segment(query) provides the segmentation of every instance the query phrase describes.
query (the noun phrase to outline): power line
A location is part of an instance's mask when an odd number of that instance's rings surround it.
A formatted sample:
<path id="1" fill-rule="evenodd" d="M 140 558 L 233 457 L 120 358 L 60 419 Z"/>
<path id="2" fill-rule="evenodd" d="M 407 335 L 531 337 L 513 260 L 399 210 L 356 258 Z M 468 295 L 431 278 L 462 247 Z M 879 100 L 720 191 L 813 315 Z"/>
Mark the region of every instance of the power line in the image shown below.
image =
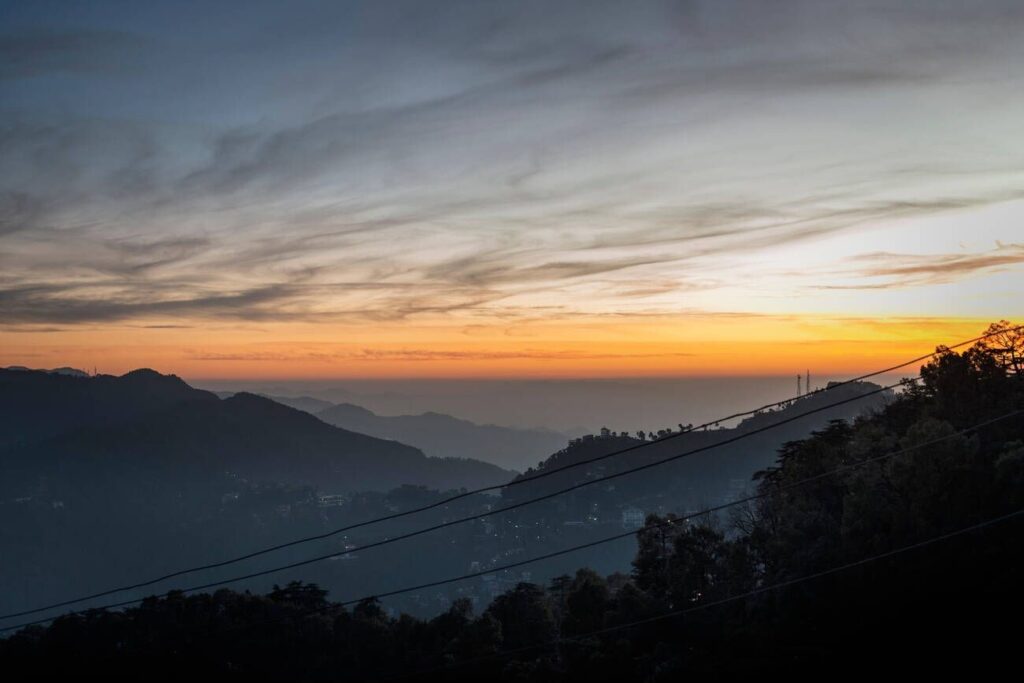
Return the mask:
<path id="1" fill-rule="evenodd" d="M 963 429 L 922 443 L 846 465 L 793 482 L 699 511 L 677 519 L 665 520 L 660 523 L 645 526 L 644 530 L 662 528 L 755 501 L 773 494 L 799 487 L 847 471 L 889 459 L 956 438 L 1010 418 L 1024 414 L 1024 409 L 1019 409 Z M 634 536 L 637 530 L 617 534 L 531 558 L 493 568 L 406 587 L 390 591 L 334 603 L 330 607 L 346 606 L 358 603 L 371 597 L 382 598 L 458 582 L 523 566 Z M 0 633 L 50 621 L 57 617 L 50 617 L 1 628 Z M 141 598 L 103 606 L 95 609 L 108 609 L 127 606 L 139 603 Z M 226 581 L 185 589 L 181 592 L 191 592 L 239 579 L 230 579 Z M 92 610 L 81 610 L 67 613 L 69 615 L 81 614 Z M 320 608 L 302 616 L 308 616 L 328 608 Z"/>
<path id="2" fill-rule="evenodd" d="M 845 571 L 881 560 L 886 559 L 957 537 L 985 529 L 1024 515 L 1024 508 L 1018 510 L 918 542 L 810 574 L 764 586 L 721 599 L 605 628 L 574 636 L 562 637 L 557 640 L 499 652 L 445 666 L 394 676 L 385 680 L 392 680 L 411 677 L 485 661 L 493 658 L 526 652 L 551 646 L 561 642 L 585 639 L 684 615 L 690 613 L 709 609 Z"/>
<path id="3" fill-rule="evenodd" d="M 325 539 L 353 530 L 431 510 L 471 496 L 512 487 L 554 475 L 564 471 L 601 461 L 673 439 L 683 435 L 743 417 L 757 414 L 769 409 L 786 405 L 802 397 L 798 396 L 767 404 L 754 409 L 740 412 L 668 435 L 655 441 L 646 441 L 602 455 L 546 470 L 506 483 L 469 490 L 420 507 L 394 513 L 334 529 L 323 533 L 303 537 L 216 562 L 194 566 L 135 583 L 116 587 L 88 595 L 51 604 L 46 606 L 0 616 L 0 620 L 26 615 L 79 603 L 125 591 L 146 587 L 174 578 L 197 572 L 224 567 L 273 552 L 298 545 Z M 820 392 L 829 391 L 897 370 L 931 358 L 941 351 L 935 351 L 890 367 L 831 384 Z M 989 333 L 942 348 L 953 350 L 1010 331 L 1024 330 L 1024 325 Z"/>
<path id="4" fill-rule="evenodd" d="M 734 507 L 752 502 L 780 492 L 786 491 L 833 476 L 837 474 L 896 457 L 950 440 L 1024 413 L 1024 409 L 1019 409 L 964 429 L 931 440 L 882 455 L 849 464 L 765 491 L 707 508 L 676 519 L 668 519 L 656 524 L 646 525 L 643 530 L 669 527 Z M 439 586 L 511 569 L 575 552 L 629 537 L 635 536 L 638 530 L 633 530 L 600 539 L 498 567 L 400 589 L 335 603 L 340 606 L 356 604 L 370 597 L 383 598 Z"/>
<path id="5" fill-rule="evenodd" d="M 500 508 L 444 522 L 353 548 L 349 548 L 344 552 L 358 552 L 404 540 L 449 527 L 531 505 L 589 486 L 659 466 L 696 454 L 733 443 L 782 426 L 808 416 L 884 392 L 906 384 L 902 381 L 839 401 L 831 403 L 712 444 L 687 451 L 656 461 L 586 481 L 543 495 Z M 191 592 L 263 576 L 308 565 L 338 556 L 339 551 L 328 553 L 270 568 L 186 588 L 179 590 Z M 113 589 L 101 593 L 1 616 L 0 619 L 23 616 L 61 607 L 129 589 L 148 585 L 155 582 L 147 582 Z M 139 598 L 103 605 L 96 609 L 107 609 L 131 605 L 143 601 Z M 170 591 L 160 594 L 166 596 Z"/>

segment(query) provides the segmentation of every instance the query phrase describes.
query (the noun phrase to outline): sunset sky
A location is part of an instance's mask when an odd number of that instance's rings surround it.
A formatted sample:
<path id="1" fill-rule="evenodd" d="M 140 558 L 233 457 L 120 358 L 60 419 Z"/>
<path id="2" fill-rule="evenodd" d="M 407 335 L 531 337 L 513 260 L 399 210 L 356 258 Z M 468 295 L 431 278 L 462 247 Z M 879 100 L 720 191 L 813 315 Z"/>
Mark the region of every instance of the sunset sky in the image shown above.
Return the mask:
<path id="1" fill-rule="evenodd" d="M 1024 2 L 898 2 L 575 2 L 50 2 L 0 2 L 0 365 L 73 366 L 115 374 L 143 365 L 189 378 L 646 377 L 680 375 L 838 374 L 872 369 L 978 334 L 992 321 L 1024 316 Z"/>

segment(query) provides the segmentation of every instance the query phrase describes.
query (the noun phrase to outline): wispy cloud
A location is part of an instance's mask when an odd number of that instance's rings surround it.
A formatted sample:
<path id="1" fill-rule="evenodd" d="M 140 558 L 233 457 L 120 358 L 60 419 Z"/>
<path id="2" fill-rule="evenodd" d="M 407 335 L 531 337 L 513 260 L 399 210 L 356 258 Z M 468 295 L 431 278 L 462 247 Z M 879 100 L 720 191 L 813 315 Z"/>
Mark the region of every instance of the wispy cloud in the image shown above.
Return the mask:
<path id="1" fill-rule="evenodd" d="M 843 272 L 843 276 L 862 278 L 871 281 L 849 284 L 816 285 L 823 289 L 888 289 L 954 282 L 962 278 L 982 273 L 995 272 L 1018 266 L 1024 266 L 1024 244 L 998 244 L 994 249 L 979 253 L 932 254 L 928 255 L 880 252 L 857 255 L 849 260 L 855 267 Z"/>
<path id="2" fill-rule="evenodd" d="M 46 333 L 55 333 L 67 331 L 67 328 L 48 326 L 13 326 L 11 327 L 6 326 L 0 327 L 0 331 L 7 333 L 33 334 Z"/>
<path id="3" fill-rule="evenodd" d="M 378 349 L 364 348 L 353 350 L 327 350 L 259 351 L 222 353 L 193 350 L 186 352 L 186 357 L 193 360 L 222 362 L 229 361 L 263 361 L 274 362 L 303 361 L 336 362 L 346 361 L 371 362 L 395 361 L 404 362 L 536 360 L 541 361 L 594 360 L 687 357 L 693 354 L 677 352 L 651 353 L 613 353 L 562 351 L 554 351 L 542 349 L 526 349 L 513 351 L 402 349 Z"/>
<path id="4" fill-rule="evenodd" d="M 205 294 L 195 293 L 190 296 L 169 298 L 166 287 L 151 287 L 139 288 L 129 293 L 122 291 L 109 292 L 95 287 L 90 297 L 81 295 L 86 288 L 76 287 L 34 285 L 26 287 L 15 287 L 0 290 L 0 306 L 6 322 L 35 324 L 46 322 L 69 324 L 88 322 L 111 322 L 158 316 L 180 316 L 204 318 L 257 320 L 285 319 L 289 316 L 283 306 L 295 300 L 297 295 L 294 289 L 286 285 L 263 286 L 229 293 Z"/>
<path id="5" fill-rule="evenodd" d="M 0 193 L 0 236 L 21 230 L 40 226 L 40 220 L 45 212 L 46 204 L 38 198 L 25 192 L 6 191 Z"/>
<path id="6" fill-rule="evenodd" d="M 349 5 L 299 3 L 294 9 L 259 7 L 243 18 L 211 5 L 209 26 L 178 30 L 179 13 L 148 8 L 98 31 L 94 20 L 58 29 L 27 5 L 0 38 L 0 75 L 9 94 L 0 115 L 0 317 L 9 325 L 37 326 L 106 323 L 189 325 L 191 319 L 245 321 L 398 321 L 426 317 L 529 319 L 543 311 L 567 317 L 599 310 L 622 316 L 688 310 L 692 297 L 732 285 L 745 274 L 729 271 L 734 258 L 794 247 L 862 226 L 986 206 L 1020 196 L 1019 75 L 1024 10 L 1019 3 L 996 1 L 960 6 L 911 1 L 887 9 L 860 2 L 737 3 L 718 1 L 633 5 L 611 2 L 444 3 L 427 11 L 417 2 L 374 3 L 354 16 Z M 929 284 L 1013 266 L 1017 253 L 1007 246 L 988 254 L 955 258 L 876 253 L 818 287 L 864 289 Z M 998 172 L 977 173 L 996 156 L 1004 160 Z"/>

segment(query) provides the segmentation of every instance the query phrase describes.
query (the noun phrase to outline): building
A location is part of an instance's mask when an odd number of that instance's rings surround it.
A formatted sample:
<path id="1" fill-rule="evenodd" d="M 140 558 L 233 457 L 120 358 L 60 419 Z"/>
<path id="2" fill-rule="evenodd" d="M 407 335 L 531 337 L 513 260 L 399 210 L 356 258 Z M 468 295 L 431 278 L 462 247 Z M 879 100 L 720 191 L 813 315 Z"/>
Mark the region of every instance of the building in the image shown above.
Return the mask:
<path id="1" fill-rule="evenodd" d="M 622 527 L 626 529 L 638 529 L 644 526 L 646 515 L 644 511 L 634 506 L 628 506 L 622 510 L 621 517 L 622 522 Z"/>
<path id="2" fill-rule="evenodd" d="M 333 494 L 329 495 L 322 495 L 318 497 L 318 506 L 322 508 L 333 507 L 339 507 L 345 504 L 345 496 L 341 494 Z"/>

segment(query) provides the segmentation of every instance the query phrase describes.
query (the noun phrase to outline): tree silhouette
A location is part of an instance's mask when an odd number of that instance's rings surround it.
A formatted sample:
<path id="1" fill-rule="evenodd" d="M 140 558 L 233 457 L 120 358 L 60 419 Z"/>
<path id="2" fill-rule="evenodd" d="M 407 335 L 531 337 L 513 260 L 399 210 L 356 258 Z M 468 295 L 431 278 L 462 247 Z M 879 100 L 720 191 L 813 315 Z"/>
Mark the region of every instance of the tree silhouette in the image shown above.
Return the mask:
<path id="1" fill-rule="evenodd" d="M 1024 326 L 1018 326 L 1006 320 L 1002 320 L 987 327 L 986 334 L 991 336 L 981 341 L 978 346 L 993 357 L 997 363 L 1009 373 L 1024 378 Z"/>

